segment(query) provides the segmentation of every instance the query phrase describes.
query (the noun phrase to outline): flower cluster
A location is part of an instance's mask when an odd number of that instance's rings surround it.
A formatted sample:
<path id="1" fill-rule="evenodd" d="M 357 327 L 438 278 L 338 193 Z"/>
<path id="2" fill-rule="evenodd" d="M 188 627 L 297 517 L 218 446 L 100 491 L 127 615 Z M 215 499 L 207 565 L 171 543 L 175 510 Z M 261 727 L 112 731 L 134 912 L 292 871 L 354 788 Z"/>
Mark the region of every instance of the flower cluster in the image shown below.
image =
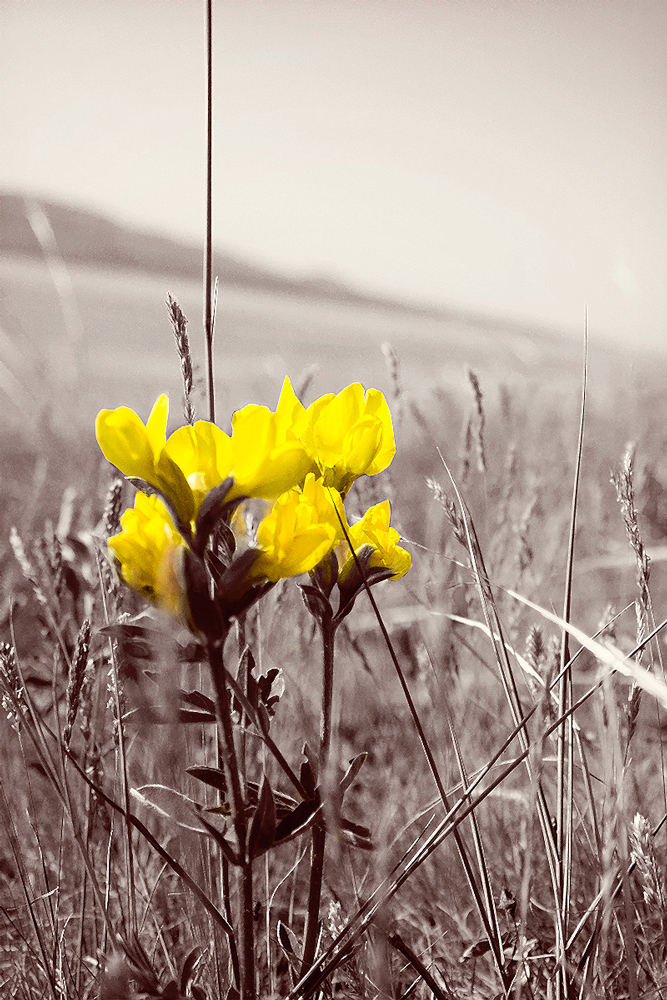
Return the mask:
<path id="1" fill-rule="evenodd" d="M 306 573 L 326 582 L 327 597 L 336 582 L 344 593 L 363 585 L 366 570 L 376 578 L 401 577 L 410 567 L 410 555 L 398 546 L 399 534 L 389 526 L 390 510 L 388 500 L 369 509 L 361 520 L 349 526 L 343 500 L 356 478 L 384 471 L 393 459 L 395 447 L 390 411 L 382 393 L 353 383 L 336 395 L 326 394 L 305 408 L 286 377 L 275 412 L 258 405 L 248 405 L 233 414 L 231 435 L 207 420 L 181 426 L 167 438 L 168 398 L 161 394 L 145 423 L 128 407 L 100 411 L 96 423 L 97 440 L 105 457 L 138 488 L 134 506 L 123 513 L 120 532 L 108 542 L 123 581 L 196 631 L 212 637 L 222 633 L 228 618 L 244 609 L 279 579 Z"/>

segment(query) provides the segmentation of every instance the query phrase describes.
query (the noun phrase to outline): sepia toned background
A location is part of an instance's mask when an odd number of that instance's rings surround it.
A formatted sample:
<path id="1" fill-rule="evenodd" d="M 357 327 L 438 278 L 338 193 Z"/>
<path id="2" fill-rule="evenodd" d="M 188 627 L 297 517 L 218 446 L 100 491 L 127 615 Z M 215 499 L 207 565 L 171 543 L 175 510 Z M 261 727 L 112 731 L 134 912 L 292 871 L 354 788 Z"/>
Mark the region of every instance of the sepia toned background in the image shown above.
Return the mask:
<path id="1" fill-rule="evenodd" d="M 592 339 L 664 347 L 667 298 L 667 9 L 656 0 L 551 3 L 370 0 L 228 0 L 215 3 L 215 240 L 227 253 L 289 278 L 324 279 L 379 296 L 581 336 L 587 305 Z M 194 0 L 119 0 L 99 3 L 2 0 L 0 190 L 94 211 L 121 224 L 197 243 L 204 230 L 205 115 L 204 11 Z M 14 282 L 3 270 L 3 327 Z M 435 342 L 459 339 L 443 328 Z M 193 290 L 180 290 L 196 311 Z M 339 323 L 359 329 L 359 317 Z M 321 337 L 336 338 L 327 323 Z"/>

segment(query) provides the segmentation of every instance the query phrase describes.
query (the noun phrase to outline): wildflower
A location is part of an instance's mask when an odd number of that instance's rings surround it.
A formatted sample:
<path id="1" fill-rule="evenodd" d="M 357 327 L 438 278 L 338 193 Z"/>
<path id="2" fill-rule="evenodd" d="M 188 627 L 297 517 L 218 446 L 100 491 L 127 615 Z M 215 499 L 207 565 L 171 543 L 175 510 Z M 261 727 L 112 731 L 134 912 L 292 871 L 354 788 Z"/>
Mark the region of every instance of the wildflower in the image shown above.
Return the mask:
<path id="1" fill-rule="evenodd" d="M 344 517 L 340 495 L 334 490 L 325 488 L 321 480 L 309 473 L 302 489 L 293 489 L 279 497 L 266 517 L 259 523 L 256 533 L 256 546 L 260 553 L 252 568 L 252 575 L 274 582 L 282 578 L 294 576 L 311 571 L 323 560 L 343 535 L 337 510 Z"/>
<path id="2" fill-rule="evenodd" d="M 407 573 L 411 565 L 411 555 L 398 545 L 401 536 L 389 523 L 391 511 L 389 501 L 386 500 L 368 509 L 362 519 L 349 527 L 347 531 L 351 546 L 358 558 L 366 550 L 370 549 L 365 568 L 391 570 L 390 579 L 398 579 Z M 337 546 L 336 553 L 339 564 L 339 582 L 344 584 L 356 569 L 356 562 L 346 539 Z"/>
<path id="3" fill-rule="evenodd" d="M 323 476 L 325 485 L 335 487 L 344 497 L 354 481 L 362 475 L 375 475 L 388 467 L 395 455 L 395 443 L 390 412 L 384 396 L 379 390 L 371 389 L 365 392 L 361 384 L 355 383 L 348 386 L 337 395 L 327 394 L 314 401 L 302 416 L 296 409 L 296 429 L 307 448 L 311 451 Z"/>
<path id="4" fill-rule="evenodd" d="M 207 420 L 181 426 L 167 438 L 168 398 L 160 395 L 145 423 L 128 407 L 100 411 L 96 424 L 97 439 L 106 458 L 139 488 L 134 507 L 122 514 L 119 532 L 108 540 L 123 581 L 196 631 L 218 639 L 230 617 L 251 605 L 266 589 L 281 578 L 314 572 L 318 566 L 327 595 L 338 579 L 350 578 L 345 589 L 360 585 L 344 535 L 345 515 L 341 496 L 358 476 L 384 470 L 396 452 L 390 414 L 382 393 L 354 383 L 337 395 L 324 395 L 306 410 L 285 378 L 276 410 L 251 404 L 233 414 L 231 436 Z M 360 524 L 348 528 L 354 549 L 373 571 L 373 579 L 402 576 L 410 566 L 410 556 L 397 546 L 398 533 L 389 528 L 389 503 L 371 509 Z"/>
<path id="5" fill-rule="evenodd" d="M 289 379 L 285 380 L 275 412 L 270 411 L 267 407 L 251 404 L 234 413 L 232 420 L 232 470 L 238 495 L 253 496 L 265 499 L 274 499 L 294 487 L 302 485 L 308 473 L 316 471 L 316 466 L 305 445 L 298 437 L 299 410 L 306 412 L 293 392 Z"/>
<path id="6" fill-rule="evenodd" d="M 187 524 L 194 517 L 194 506 L 192 492 L 182 471 L 165 451 L 167 422 L 169 402 L 165 393 L 157 398 L 145 425 L 134 411 L 127 407 L 101 410 L 96 419 L 96 437 L 104 455 L 123 475 L 143 481 L 163 494 L 172 504 L 183 523 Z"/>
<path id="7" fill-rule="evenodd" d="M 186 547 L 184 540 L 175 527 L 167 509 L 160 499 L 137 492 L 134 507 L 126 510 L 122 515 L 120 533 L 110 538 L 108 544 L 116 562 L 120 576 L 133 589 L 144 595 L 150 601 L 187 624 L 189 620 L 188 604 L 183 579 L 183 563 Z"/>
<path id="8" fill-rule="evenodd" d="M 291 427 L 287 414 L 298 401 L 292 392 L 293 401 L 282 395 L 278 410 L 274 413 L 264 406 L 249 405 L 234 414 L 231 437 L 214 424 L 203 420 L 179 428 L 166 438 L 168 399 L 164 394 L 158 398 L 145 425 L 134 411 L 126 407 L 100 411 L 96 423 L 97 440 L 105 457 L 125 475 L 143 482 L 158 491 L 164 501 L 173 507 L 179 529 L 187 536 L 207 494 L 230 476 L 234 481 L 226 498 L 230 501 L 245 495 L 273 499 L 303 481 L 307 473 L 315 467 L 313 461 Z"/>

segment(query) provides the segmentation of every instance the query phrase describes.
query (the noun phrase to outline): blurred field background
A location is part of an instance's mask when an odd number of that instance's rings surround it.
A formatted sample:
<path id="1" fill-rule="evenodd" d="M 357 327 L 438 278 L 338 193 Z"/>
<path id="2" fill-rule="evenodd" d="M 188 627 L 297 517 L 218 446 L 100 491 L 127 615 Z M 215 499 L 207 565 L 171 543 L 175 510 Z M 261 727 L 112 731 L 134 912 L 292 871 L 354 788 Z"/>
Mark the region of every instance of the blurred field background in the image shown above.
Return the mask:
<path id="1" fill-rule="evenodd" d="M 574 554 L 571 619 L 589 637 L 601 630 L 626 654 L 667 610 L 667 339 L 665 335 L 665 9 L 656 4 L 443 4 L 359 3 L 230 3 L 218 4 L 218 172 L 215 274 L 220 278 L 215 347 L 218 422 L 249 401 L 274 406 L 285 374 L 311 399 L 355 381 L 384 390 L 394 417 L 398 453 L 390 471 L 356 488 L 358 511 L 387 496 L 414 566 L 404 580 L 378 587 L 376 596 L 450 795 L 502 746 L 513 726 L 475 582 L 475 554 L 462 541 L 442 493 L 453 496 L 444 458 L 469 508 L 526 708 L 538 706 L 531 726 L 536 768 L 554 816 L 559 806 L 556 739 L 543 734 L 554 708 L 517 656 L 548 680 L 556 672 L 561 632 L 508 594 L 509 588 L 559 615 L 563 606 L 582 376 L 585 305 L 589 304 L 588 392 Z M 203 131 L 201 19 L 186 3 L 4 4 L 8 40 L 0 71 L 4 143 L 0 201 L 0 642 L 14 646 L 39 717 L 51 723 L 68 699 L 62 652 L 72 653 L 83 618 L 93 619 L 91 730 L 75 732 L 75 750 L 110 792 L 119 774 L 108 695 L 109 659 L 97 556 L 104 548 L 101 519 L 112 474 L 93 438 L 97 410 L 127 404 L 145 418 L 159 392 L 171 396 L 171 428 L 181 423 L 181 378 L 164 299 L 171 293 L 190 319 L 199 416 L 204 416 L 201 267 Z M 520 767 L 480 805 L 462 829 L 506 958 L 507 982 L 495 974 L 480 917 L 451 838 L 411 875 L 333 977 L 332 994 L 353 998 L 446 997 L 665 997 L 666 710 L 616 674 L 576 714 L 582 746 L 573 771 L 570 932 L 584 919 L 568 950 L 569 995 L 556 976 L 558 910 L 536 818 L 536 782 Z M 119 824 L 81 784 L 68 811 L 57 798 L 38 756 L 3 718 L 0 723 L 0 993 L 19 1000 L 132 996 L 123 974 L 103 985 L 103 965 L 113 949 L 92 899 L 71 829 L 81 830 L 118 925 L 127 926 L 129 877 Z M 361 598 L 339 649 L 336 763 L 370 752 L 349 794 L 353 817 L 372 830 L 374 853 L 333 845 L 326 873 L 323 943 L 328 945 L 370 891 L 443 810 L 373 615 Z M 150 654 L 163 670 L 158 694 L 140 656 L 123 661 L 131 783 L 162 781 L 194 797 L 203 791 L 183 769 L 211 748 L 188 727 L 150 721 L 151 706 L 169 715 L 181 685 L 194 685 L 192 668 L 175 662 L 169 626 L 157 619 L 164 636 Z M 165 985 L 201 947 L 196 979 L 207 996 L 224 996 L 229 983 L 224 942 L 174 874 L 136 838 L 140 939 Z M 249 626 L 263 670 L 279 667 L 285 683 L 274 726 L 286 756 L 298 762 L 304 737 L 317 738 L 314 634 L 294 586 L 278 586 Z M 257 877 L 263 995 L 287 996 L 290 956 L 277 920 L 302 935 L 304 875 L 286 850 Z M 145 810 L 157 836 L 219 896 L 210 856 L 198 840 Z M 600 660 L 583 648 L 571 669 L 575 699 L 599 678 Z M 662 633 L 642 655 L 641 664 L 664 681 Z M 396 946 L 396 934 L 437 978 L 435 990 Z M 631 455 L 633 502 L 611 482 Z M 110 614 L 140 611 L 140 601 L 114 594 Z M 637 844 L 637 813 L 658 833 Z"/>
<path id="2" fill-rule="evenodd" d="M 457 783 L 443 721 L 451 713 L 461 752 L 471 773 L 486 761 L 507 732 L 507 718 L 487 641 L 474 627 L 452 624 L 447 615 L 482 621 L 465 555 L 426 479 L 436 479 L 448 491 L 438 448 L 456 476 L 472 514 L 510 643 L 523 651 L 535 626 L 545 644 L 558 633 L 502 593 L 509 586 L 546 607 L 560 609 L 576 444 L 583 341 L 543 330 L 370 299 L 341 287 L 296 287 L 283 277 L 254 272 L 249 282 L 237 261 L 234 284 L 222 281 L 215 344 L 219 413 L 251 400 L 275 404 L 281 380 L 310 378 L 309 398 L 356 380 L 382 388 L 392 402 L 398 455 L 389 472 L 361 488 L 358 507 L 391 496 L 395 521 L 413 553 L 414 569 L 399 584 L 384 585 L 378 597 L 429 737 L 451 786 Z M 14 642 L 40 699 L 49 671 L 50 622 L 34 593 L 54 588 L 46 555 L 56 537 L 69 574 L 67 588 L 51 589 L 68 643 L 73 642 L 79 617 L 97 605 L 90 530 L 98 533 L 109 470 L 94 444 L 94 413 L 103 406 L 130 405 L 145 417 L 158 392 L 169 391 L 173 426 L 180 422 L 180 375 L 164 301 L 168 291 L 190 316 L 195 358 L 199 352 L 200 283 L 192 275 L 162 273 L 140 262 L 142 239 L 128 230 L 121 231 L 128 247 L 136 236 L 134 262 L 125 268 L 64 259 L 66 210 L 55 212 L 50 237 L 36 240 L 32 254 L 7 256 L 0 262 L 3 397 L 0 593 L 3 638 Z M 635 642 L 636 558 L 629 546 L 611 475 L 633 441 L 639 528 L 653 558 L 650 589 L 657 619 L 667 606 L 664 406 L 665 357 L 659 352 L 592 343 L 571 619 L 589 634 L 626 608 L 615 628 L 616 642 L 629 650 Z M 435 793 L 369 609 L 360 605 L 342 649 L 337 716 L 340 763 L 365 750 L 372 750 L 361 781 L 354 786 L 354 815 L 360 823 L 371 817 L 378 854 L 346 857 L 335 849 L 326 882 L 331 908 L 328 934 L 355 910 L 353 884 L 371 885 L 432 811 Z M 573 914 L 581 916 L 636 811 L 656 822 L 665 810 L 662 710 L 645 696 L 623 777 L 611 783 L 610 761 L 629 737 L 623 720 L 630 684 L 623 680 L 578 713 L 597 790 L 609 856 L 590 855 L 581 828 L 577 836 Z M 387 921 L 437 970 L 452 992 L 446 996 L 495 996 L 494 977 L 453 848 L 443 846 L 399 895 Z M 547 872 L 527 824 L 532 793 L 514 777 L 477 812 L 496 900 L 518 898 L 533 870 L 526 928 L 532 975 L 527 996 L 548 996 L 553 947 Z M 91 948 L 100 930 L 56 930 L 76 903 L 77 891 L 57 860 L 65 841 L 43 831 L 44 809 L 56 809 L 29 753 L 22 766 L 8 735 L 3 761 L 3 782 L 15 782 L 9 803 L 33 885 L 61 886 L 54 930 L 72 968 L 81 960 L 76 989 L 65 985 L 65 996 L 96 996 L 100 955 L 78 953 L 76 943 Z M 286 688 L 276 719 L 289 753 L 296 759 L 301 738 L 288 723 L 293 714 L 314 738 L 316 687 L 308 677 L 313 637 L 294 592 L 269 599 L 261 614 L 263 668 L 282 667 Z M 160 780 L 197 795 L 183 779 L 183 762 L 196 758 L 183 733 L 140 723 L 132 737 L 134 783 Z M 31 940 L 17 883 L 16 857 L 5 840 L 0 874 L 13 903 L 5 911 L 8 948 L 4 984 L 31 996 L 45 975 L 43 963 L 30 961 L 20 937 Z M 159 876 L 149 855 L 141 862 L 150 921 L 165 922 L 158 936 L 173 972 L 191 946 L 208 946 L 210 932 L 189 904 L 181 910 L 147 884 Z M 379 996 L 408 989 L 405 964 L 401 969 L 376 930 L 336 982 L 360 996 L 373 982 Z M 642 909 L 640 880 L 635 890 L 639 979 L 647 991 L 662 981 L 656 958 L 655 913 Z M 621 944 L 612 933 L 597 978 L 603 996 L 629 996 Z M 31 580 L 9 546 L 9 528 L 15 525 L 37 570 Z M 595 659 L 584 653 L 573 674 L 575 697 L 595 678 Z M 27 787 L 44 798 L 44 807 L 27 806 L 36 835 L 24 827 L 16 809 Z M 266 910 L 268 922 L 302 917 L 274 898 Z M 272 985 L 285 981 L 273 930 Z M 108 736 L 100 729 L 100 766 L 110 768 Z M 37 210 L 19 199 L 4 199 L 12 214 Z M 128 689 L 129 700 L 140 707 L 149 695 L 143 687 Z M 94 852 L 103 851 L 105 829 L 90 830 Z M 210 951 L 201 982 L 211 982 L 215 963 Z M 39 843 L 47 868 L 40 876 L 33 846 Z M 192 860 L 193 845 L 178 835 L 182 856 Z M 121 893 L 124 875 L 111 874 L 111 891 Z M 650 658 L 658 663 L 663 643 L 660 638 Z M 93 234 L 99 219 L 82 215 Z M 175 850 L 168 826 L 161 833 Z"/>

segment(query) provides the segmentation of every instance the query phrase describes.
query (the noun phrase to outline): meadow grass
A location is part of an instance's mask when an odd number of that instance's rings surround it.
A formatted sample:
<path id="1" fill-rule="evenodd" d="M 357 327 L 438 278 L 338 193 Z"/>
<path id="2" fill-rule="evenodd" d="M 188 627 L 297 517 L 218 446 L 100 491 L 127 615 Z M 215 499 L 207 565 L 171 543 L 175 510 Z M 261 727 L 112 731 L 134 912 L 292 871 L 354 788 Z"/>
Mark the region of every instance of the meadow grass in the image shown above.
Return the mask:
<path id="1" fill-rule="evenodd" d="M 326 811 L 328 833 L 315 956 L 303 968 L 310 830 L 259 856 L 254 867 L 254 975 L 258 996 L 659 997 L 665 993 L 665 946 L 663 713 L 667 707 L 659 634 L 667 594 L 647 551 L 663 530 L 655 495 L 663 441 L 649 418 L 634 453 L 626 453 L 622 407 L 590 406 L 584 439 L 571 582 L 570 620 L 583 631 L 564 639 L 563 615 L 577 446 L 577 396 L 504 389 L 471 373 L 456 397 L 435 387 L 416 394 L 402 390 L 396 356 L 387 352 L 398 455 L 388 471 L 353 487 L 352 511 L 388 497 L 414 563 L 406 578 L 373 589 L 388 639 L 364 594 L 338 634 L 329 783 L 357 761 L 344 801 Z M 118 520 L 119 491 L 91 441 L 76 447 L 46 426 L 30 437 L 3 441 L 2 516 L 2 680 L 0 988 L 7 997 L 213 997 L 237 995 L 228 924 L 236 935 L 236 888 L 219 842 L 228 820 L 210 812 L 208 837 L 194 820 L 192 802 L 215 807 L 219 791 L 195 769 L 216 766 L 221 752 L 206 714 L 214 693 L 193 639 L 120 585 L 106 561 L 104 537 Z M 321 657 L 317 626 L 290 580 L 267 595 L 226 642 L 231 672 L 248 670 L 247 644 L 271 702 L 271 736 L 295 771 L 318 741 Z M 278 808 L 294 808 L 294 793 L 237 703 L 237 733 L 251 781 L 268 772 Z M 257 815 L 257 786 L 248 786 L 248 816 Z"/>

